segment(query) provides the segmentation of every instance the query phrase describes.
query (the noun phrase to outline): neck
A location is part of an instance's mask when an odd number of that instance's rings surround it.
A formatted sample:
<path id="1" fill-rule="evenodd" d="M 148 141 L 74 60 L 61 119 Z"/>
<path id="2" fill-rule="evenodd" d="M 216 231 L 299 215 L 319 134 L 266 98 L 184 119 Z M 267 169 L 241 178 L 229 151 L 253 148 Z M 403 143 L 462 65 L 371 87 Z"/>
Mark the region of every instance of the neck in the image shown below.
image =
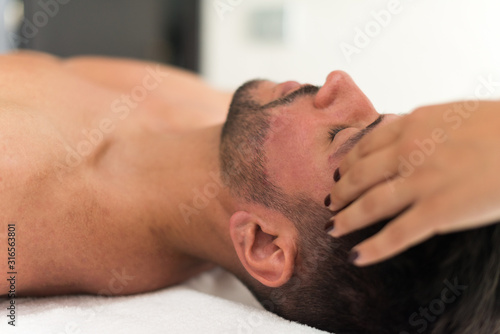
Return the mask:
<path id="1" fill-rule="evenodd" d="M 170 143 L 168 158 L 164 161 L 164 165 L 168 165 L 158 181 L 164 184 L 164 189 L 176 189 L 170 196 L 158 196 L 159 206 L 168 209 L 163 211 L 158 221 L 164 222 L 168 228 L 170 237 L 169 246 L 181 253 L 214 263 L 234 272 L 240 271 L 242 267 L 235 253 L 229 233 L 229 220 L 236 203 L 230 195 L 228 188 L 224 186 L 220 178 L 219 155 L 219 147 L 222 124 L 215 126 L 195 130 L 181 135 L 175 142 L 175 148 Z"/>

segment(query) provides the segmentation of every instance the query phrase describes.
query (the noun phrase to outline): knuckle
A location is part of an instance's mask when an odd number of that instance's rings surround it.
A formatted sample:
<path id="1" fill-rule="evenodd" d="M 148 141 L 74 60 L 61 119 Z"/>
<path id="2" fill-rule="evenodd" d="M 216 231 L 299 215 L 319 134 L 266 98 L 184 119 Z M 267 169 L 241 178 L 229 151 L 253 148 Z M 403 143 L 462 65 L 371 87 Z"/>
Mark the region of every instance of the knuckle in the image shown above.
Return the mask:
<path id="1" fill-rule="evenodd" d="M 385 238 L 385 236 L 379 234 L 374 236 L 373 236 L 366 241 L 364 247 L 364 252 L 369 253 L 371 258 L 384 258 L 390 249 L 390 246 L 386 243 Z"/>
<path id="2" fill-rule="evenodd" d="M 403 156 L 404 158 L 408 159 L 410 155 L 418 149 L 415 142 L 412 138 L 411 136 L 406 136 L 406 138 L 402 140 L 398 143 L 398 150 L 399 154 Z"/>
<path id="3" fill-rule="evenodd" d="M 367 155 L 368 155 L 371 150 L 371 145 L 372 141 L 370 140 L 366 140 L 369 138 L 365 137 L 358 142 L 355 149 L 357 150 L 357 152 L 358 156 L 363 157 Z"/>
<path id="4" fill-rule="evenodd" d="M 347 215 L 342 212 L 335 216 L 335 229 L 337 229 L 341 231 L 351 231 L 355 229 L 356 229 L 356 227 L 352 220 L 349 217 L 349 215 Z"/>
<path id="5" fill-rule="evenodd" d="M 343 193 L 340 186 L 338 188 L 333 190 L 330 195 L 331 201 L 334 206 L 339 206 L 345 203 L 346 201 L 346 197 Z"/>
<path id="6" fill-rule="evenodd" d="M 433 235 L 442 233 L 446 232 L 451 224 L 451 220 L 447 219 L 441 219 L 439 213 L 445 208 L 445 204 L 440 197 L 433 196 L 432 199 L 427 200 L 420 205 L 420 210 L 418 211 L 423 221 L 425 221 L 427 226 L 429 230 Z"/>
<path id="7" fill-rule="evenodd" d="M 442 227 L 437 223 L 438 221 L 435 216 L 436 208 L 438 208 L 439 204 L 432 201 L 429 202 L 420 204 L 413 211 L 412 219 L 414 222 L 418 222 L 418 234 L 424 234 L 428 237 L 436 235 Z M 408 234 L 408 228 L 407 230 L 405 225 L 401 227 L 402 233 L 407 232 Z M 406 237 L 409 239 L 413 236 L 409 235 Z M 417 231 L 416 227 L 411 231 Z"/>
<path id="8" fill-rule="evenodd" d="M 432 200 L 425 200 L 421 202 L 415 210 L 418 215 L 421 219 L 427 219 L 432 217 L 433 213 L 437 212 L 441 206 L 442 205 L 440 199 L 438 198 L 433 197 Z"/>
<path id="9" fill-rule="evenodd" d="M 352 166 L 347 176 L 349 176 L 347 178 L 350 184 L 354 186 L 357 186 L 362 185 L 365 180 L 365 169 L 363 165 L 364 164 L 359 163 Z"/>
<path id="10" fill-rule="evenodd" d="M 362 212 L 363 215 L 368 216 L 376 214 L 379 206 L 379 197 L 375 195 L 377 194 L 372 193 L 362 197 L 360 200 L 360 208 Z"/>
<path id="11" fill-rule="evenodd" d="M 382 230 L 383 234 L 383 244 L 384 248 L 388 248 L 395 249 L 400 248 L 406 238 L 405 239 L 406 234 L 406 230 L 402 224 L 394 223 L 390 223 Z"/>
<path id="12" fill-rule="evenodd" d="M 342 161 L 339 166 L 339 169 L 341 173 L 341 175 L 346 173 L 351 167 L 355 162 L 356 160 L 355 152 L 352 151 L 348 153 Z"/>

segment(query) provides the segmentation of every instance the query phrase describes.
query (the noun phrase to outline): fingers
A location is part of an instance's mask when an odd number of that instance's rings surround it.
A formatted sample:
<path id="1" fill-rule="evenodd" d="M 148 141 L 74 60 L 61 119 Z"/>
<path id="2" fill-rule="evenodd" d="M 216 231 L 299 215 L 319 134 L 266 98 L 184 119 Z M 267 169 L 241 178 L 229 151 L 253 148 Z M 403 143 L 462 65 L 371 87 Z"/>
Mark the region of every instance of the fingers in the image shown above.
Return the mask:
<path id="1" fill-rule="evenodd" d="M 374 152 L 384 148 L 393 143 L 398 139 L 401 133 L 401 124 L 405 117 L 404 117 L 385 125 L 381 125 L 363 138 L 357 144 L 345 157 L 339 167 L 341 175 L 344 175 L 350 168 L 353 165 L 362 158 Z"/>
<path id="2" fill-rule="evenodd" d="M 365 266 L 385 260 L 399 254 L 413 246 L 422 242 L 436 235 L 460 231 L 472 228 L 477 228 L 497 220 L 486 219 L 478 215 L 467 216 L 459 212 L 461 207 L 467 206 L 461 201 L 464 197 L 456 195 L 457 189 L 451 188 L 446 191 L 436 193 L 432 196 L 426 198 L 426 200 L 419 202 L 390 222 L 378 233 L 353 248 L 353 254 L 358 254 L 354 262 L 357 266 Z M 398 197 L 404 187 L 399 187 Z M 409 189 L 413 185 L 408 185 Z"/>
<path id="3" fill-rule="evenodd" d="M 419 208 L 412 208 L 387 225 L 379 232 L 370 238 L 357 245 L 352 251 L 355 256 L 353 263 L 359 266 L 364 266 L 376 263 L 392 257 L 425 240 L 431 237 L 435 234 L 435 230 L 433 224 L 422 224 L 422 216 Z"/>
<path id="4" fill-rule="evenodd" d="M 391 147 L 375 152 L 375 153 L 366 157 L 350 168 L 347 172 L 334 186 L 331 192 L 331 204 L 328 208 L 332 211 L 337 211 L 358 197 L 366 191 L 379 183 L 388 181 L 396 174 L 398 165 L 394 154 L 395 150 Z"/>
<path id="5" fill-rule="evenodd" d="M 409 206 L 415 199 L 413 187 L 399 178 L 395 178 L 386 182 L 382 183 L 371 189 L 345 209 L 343 210 L 334 217 L 334 229 L 329 234 L 334 237 L 338 237 L 366 227 L 380 220 L 394 216 Z"/>

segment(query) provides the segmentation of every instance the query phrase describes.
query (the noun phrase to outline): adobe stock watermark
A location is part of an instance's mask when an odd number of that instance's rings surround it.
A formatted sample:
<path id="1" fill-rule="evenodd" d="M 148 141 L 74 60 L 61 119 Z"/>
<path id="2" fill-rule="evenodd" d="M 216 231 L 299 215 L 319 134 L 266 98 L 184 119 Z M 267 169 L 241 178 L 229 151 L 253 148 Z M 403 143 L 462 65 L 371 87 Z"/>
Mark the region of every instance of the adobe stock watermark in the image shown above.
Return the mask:
<path id="1" fill-rule="evenodd" d="M 246 0 L 214 0 L 213 3 L 213 7 L 218 16 L 221 21 L 224 21 L 227 14 L 232 12 Z"/>
<path id="2" fill-rule="evenodd" d="M 17 267 L 16 258 L 17 254 L 16 235 L 16 222 L 10 222 L 7 226 L 7 248 L 6 258 L 7 260 L 7 271 L 6 273 L 8 285 L 8 289 L 7 296 L 10 304 L 7 308 L 7 320 L 8 325 L 15 327 L 16 325 L 16 316 L 17 311 L 16 296 L 16 290 L 18 279 Z"/>
<path id="3" fill-rule="evenodd" d="M 211 200 L 215 199 L 219 194 L 222 188 L 226 187 L 225 186 L 220 179 L 218 173 L 212 171 L 208 173 L 213 182 L 209 182 L 202 187 L 197 187 L 192 190 L 194 196 L 190 205 L 184 203 L 180 203 L 178 207 L 180 211 L 184 221 L 187 224 L 191 223 L 191 217 L 194 215 L 199 215 L 201 211 L 207 208 Z"/>
<path id="4" fill-rule="evenodd" d="M 241 161 L 232 161 L 232 165 L 230 169 L 224 172 L 212 171 L 208 172 L 208 177 L 209 181 L 202 186 L 196 187 L 192 189 L 193 196 L 190 204 L 180 203 L 178 207 L 185 223 L 190 224 L 193 215 L 200 215 L 209 205 L 211 201 L 216 199 L 223 189 L 227 187 L 222 180 L 227 179 L 236 174 L 239 173 L 240 165 Z M 253 147 L 246 142 L 241 142 L 237 148 L 236 148 L 241 155 L 248 156 L 254 153 Z"/>
<path id="5" fill-rule="evenodd" d="M 382 32 L 385 29 L 389 26 L 393 19 L 393 17 L 401 13 L 403 9 L 403 7 L 400 0 L 388 0 L 386 7 L 387 8 L 376 11 L 371 11 L 370 15 L 373 18 L 367 22 L 360 28 L 359 26 L 355 26 L 354 31 L 354 36 L 352 42 L 341 42 L 339 45 L 341 51 L 348 63 L 352 63 L 352 57 L 359 54 L 372 43 L 373 39 L 377 38 Z"/>
<path id="6" fill-rule="evenodd" d="M 432 300 L 427 307 L 420 307 L 418 311 L 411 314 L 408 320 L 411 327 L 415 327 L 417 332 L 421 333 L 425 331 L 431 323 L 437 321 L 438 317 L 445 312 L 447 306 L 457 301 L 462 294 L 469 286 L 459 284 L 458 277 L 455 277 L 451 283 L 447 278 L 443 282 L 445 286 L 441 292 L 439 297 Z M 402 331 L 398 334 L 410 334 L 406 331 Z"/>
<path id="7" fill-rule="evenodd" d="M 12 48 L 25 45 L 39 34 L 40 30 L 49 24 L 50 20 L 54 18 L 60 11 L 63 6 L 68 4 L 71 0 L 39 0 L 37 3 L 41 9 L 35 12 L 31 18 L 24 17 L 21 23 L 21 36 L 11 31 L 7 36 L 9 42 Z"/>
<path id="8" fill-rule="evenodd" d="M 99 290 L 98 295 L 109 296 L 117 295 L 123 292 L 124 288 L 128 286 L 129 282 L 133 281 L 135 278 L 135 276 L 131 276 L 126 273 L 126 268 L 122 268 L 120 272 L 113 268 L 110 273 L 114 276 L 109 280 L 106 288 Z"/>
<path id="9" fill-rule="evenodd" d="M 486 99 L 492 97 L 493 95 L 500 86 L 500 81 L 494 81 L 492 73 L 486 77 L 480 75 L 478 79 L 479 83 L 474 90 L 474 98 L 470 100 L 459 103 L 455 103 L 452 107 L 445 111 L 443 115 L 443 120 L 446 124 L 450 124 L 451 130 L 456 130 L 461 127 L 464 121 L 471 117 L 478 107 L 480 99 Z M 418 147 L 409 153 L 407 157 L 400 155 L 398 158 L 398 182 L 403 182 L 415 172 L 416 168 L 422 165 L 428 157 L 434 154 L 438 145 L 448 141 L 448 136 L 443 128 L 434 128 L 429 137 L 422 140 L 415 139 L 414 144 Z M 386 172 L 384 176 L 386 181 L 390 181 L 393 176 Z"/>
<path id="10" fill-rule="evenodd" d="M 169 73 L 162 70 L 159 64 L 154 68 L 148 66 L 146 69 L 146 74 L 143 78 L 142 83 L 137 85 L 132 88 L 129 94 L 123 94 L 119 97 L 111 102 L 109 117 L 102 118 L 97 124 L 97 126 L 91 129 L 82 129 L 81 132 L 83 139 L 78 142 L 74 148 L 67 143 L 63 143 L 66 153 L 64 163 L 56 162 L 57 174 L 58 179 L 62 182 L 62 176 L 66 173 L 82 164 L 92 153 L 99 149 L 99 145 L 102 143 L 106 136 L 113 132 L 118 124 L 123 121 L 148 97 L 150 93 L 158 88 L 165 78 L 169 76 Z"/>
<path id="11" fill-rule="evenodd" d="M 208 207 L 211 201 L 216 199 L 223 189 L 227 187 L 222 180 L 229 179 L 240 172 L 240 161 L 231 161 L 232 164 L 228 171 L 212 171 L 208 172 L 209 181 L 202 186 L 196 187 L 192 189 L 193 196 L 190 204 L 180 203 L 178 207 L 185 223 L 190 224 L 193 215 L 200 215 L 204 209 Z M 252 145 L 243 141 L 235 148 L 241 156 L 250 156 L 255 153 Z"/>

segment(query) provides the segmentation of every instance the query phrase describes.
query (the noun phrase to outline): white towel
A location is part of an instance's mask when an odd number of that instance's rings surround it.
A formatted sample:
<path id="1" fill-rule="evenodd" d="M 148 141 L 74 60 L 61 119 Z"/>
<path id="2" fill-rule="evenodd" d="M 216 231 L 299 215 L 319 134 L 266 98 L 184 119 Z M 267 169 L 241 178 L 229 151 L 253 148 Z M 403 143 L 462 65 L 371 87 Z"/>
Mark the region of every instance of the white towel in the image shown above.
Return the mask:
<path id="1" fill-rule="evenodd" d="M 7 311 L 8 301 L 0 301 L 0 333 L 53 334 L 82 334 L 173 333 L 190 334 L 207 333 L 256 334 L 285 333 L 316 334 L 325 332 L 285 320 L 263 309 L 240 282 L 228 273 L 220 269 L 215 269 L 178 286 L 140 295 L 116 297 L 80 296 L 65 296 L 45 298 L 17 298 L 16 303 L 16 328 L 8 325 Z"/>

